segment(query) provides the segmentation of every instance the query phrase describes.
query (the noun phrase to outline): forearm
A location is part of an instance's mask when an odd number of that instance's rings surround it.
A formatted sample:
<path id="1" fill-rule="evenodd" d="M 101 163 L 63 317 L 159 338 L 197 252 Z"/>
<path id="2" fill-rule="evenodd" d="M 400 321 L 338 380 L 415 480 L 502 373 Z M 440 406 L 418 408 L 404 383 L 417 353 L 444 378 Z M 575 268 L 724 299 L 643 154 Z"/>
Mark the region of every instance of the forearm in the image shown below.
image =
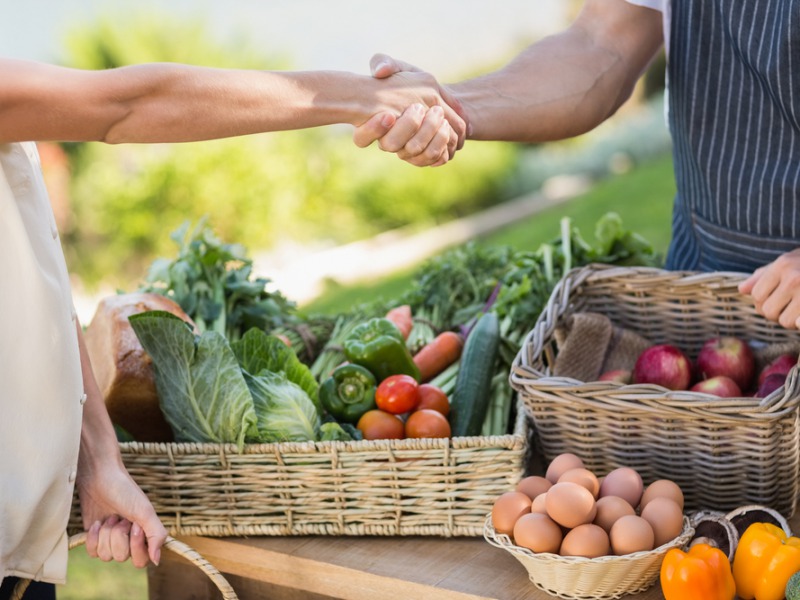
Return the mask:
<path id="1" fill-rule="evenodd" d="M 0 69 L 6 83 L 0 84 L 0 141 L 53 140 L 124 142 L 184 142 L 341 123 L 360 124 L 390 104 L 379 99 L 381 89 L 389 86 L 370 77 L 341 72 L 287 72 L 216 69 L 184 65 L 155 63 L 100 71 L 77 70 L 20 61 L 1 61 Z M 399 98 L 396 106 L 391 107 L 397 115 L 402 109 Z"/>
<path id="2" fill-rule="evenodd" d="M 629 5 L 625 2 L 604 0 L 600 2 L 589 2 L 573 25 L 564 32 L 544 39 L 530 46 L 505 67 L 491 74 L 448 86 L 462 104 L 472 128 L 472 139 L 536 142 L 572 137 L 590 130 L 612 115 L 630 95 L 637 80 L 661 46 L 660 15 L 655 11 Z"/>
<path id="3" fill-rule="evenodd" d="M 87 479 L 106 466 L 116 468 L 122 465 L 121 458 L 115 432 L 104 403 L 104 399 L 95 379 L 84 342 L 80 325 L 77 325 L 78 338 L 80 349 L 81 365 L 86 401 L 83 407 L 83 416 L 81 433 L 78 474 L 79 478 Z"/>

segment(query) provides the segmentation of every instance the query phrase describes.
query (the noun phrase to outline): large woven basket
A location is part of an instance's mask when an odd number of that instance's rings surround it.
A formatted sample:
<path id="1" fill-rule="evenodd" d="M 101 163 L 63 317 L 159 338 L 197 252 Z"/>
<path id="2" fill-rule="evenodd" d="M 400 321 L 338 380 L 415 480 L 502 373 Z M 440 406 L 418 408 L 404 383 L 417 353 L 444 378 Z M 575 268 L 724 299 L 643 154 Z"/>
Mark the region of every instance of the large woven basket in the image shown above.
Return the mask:
<path id="1" fill-rule="evenodd" d="M 683 548 L 688 544 L 694 532 L 689 520 L 685 516 L 683 530 L 677 538 L 651 551 L 643 551 L 621 556 L 608 556 L 593 558 L 559 556 L 551 553 L 535 553 L 526 548 L 515 545 L 509 536 L 497 533 L 493 528 L 490 514 L 485 519 L 484 537 L 489 543 L 510 553 L 527 569 L 530 581 L 538 588 L 560 598 L 575 600 L 604 600 L 617 599 L 629 594 L 641 592 L 652 586 L 658 578 L 663 558 L 671 548 Z"/>
<path id="2" fill-rule="evenodd" d="M 663 477 L 679 483 L 686 497 L 687 509 L 728 510 L 743 504 L 769 505 L 789 517 L 794 511 L 798 492 L 800 379 L 797 366 L 793 367 L 783 388 L 764 398 L 715 398 L 692 392 L 673 392 L 655 385 L 625 385 L 609 382 L 584 382 L 551 375 L 557 349 L 553 331 L 570 313 L 595 312 L 608 316 L 614 324 L 635 331 L 655 343 L 674 343 L 694 358 L 705 340 L 718 335 L 733 335 L 765 345 L 800 341 L 798 334 L 763 319 L 737 290 L 743 274 L 671 272 L 650 268 L 627 268 L 592 265 L 569 272 L 554 290 L 544 312 L 524 341 L 509 378 L 533 422 L 537 450 L 547 462 L 562 452 L 574 452 L 582 458 L 589 469 L 602 474 L 622 465 L 635 468 L 647 483 Z"/>
<path id="3" fill-rule="evenodd" d="M 484 517 L 498 495 L 511 490 L 522 475 L 527 433 L 526 422 L 519 409 L 513 434 L 435 439 L 374 440 L 246 445 L 241 453 L 232 445 L 167 443 L 121 443 L 122 458 L 131 475 L 149 497 L 166 528 L 174 535 L 235 536 L 258 535 L 379 535 L 482 536 Z M 76 498 L 70 521 L 70 531 L 81 530 L 80 509 Z"/>

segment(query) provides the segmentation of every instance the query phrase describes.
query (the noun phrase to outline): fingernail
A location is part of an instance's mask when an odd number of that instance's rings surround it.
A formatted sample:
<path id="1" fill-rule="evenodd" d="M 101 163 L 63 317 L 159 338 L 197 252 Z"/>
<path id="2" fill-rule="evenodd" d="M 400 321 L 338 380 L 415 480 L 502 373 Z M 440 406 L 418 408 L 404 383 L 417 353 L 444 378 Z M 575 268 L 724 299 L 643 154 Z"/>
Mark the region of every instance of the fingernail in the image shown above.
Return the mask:
<path id="1" fill-rule="evenodd" d="M 422 113 L 426 110 L 424 106 L 421 104 L 417 103 L 412 106 L 412 107 L 414 111 L 418 113 Z"/>
<path id="2" fill-rule="evenodd" d="M 386 113 L 381 120 L 381 125 L 384 127 L 388 128 L 395 124 L 395 118 L 393 115 L 387 114 Z"/>
<path id="3" fill-rule="evenodd" d="M 101 522 L 99 520 L 94 522 L 91 526 L 89 530 L 89 532 L 93 534 L 98 532 L 101 526 Z"/>
<path id="4" fill-rule="evenodd" d="M 472 136 L 474 130 L 472 124 L 468 123 L 467 126 L 467 134 L 468 136 Z"/>
<path id="5" fill-rule="evenodd" d="M 161 553 L 161 549 L 159 548 L 155 551 L 154 556 L 154 563 L 157 567 L 160 563 Z"/>
<path id="6" fill-rule="evenodd" d="M 376 73 L 389 66 L 388 62 L 381 62 L 375 66 L 374 71 Z"/>
<path id="7" fill-rule="evenodd" d="M 143 532 L 141 526 L 137 523 L 133 523 L 132 527 L 131 528 L 131 535 L 134 536 L 141 536 Z"/>

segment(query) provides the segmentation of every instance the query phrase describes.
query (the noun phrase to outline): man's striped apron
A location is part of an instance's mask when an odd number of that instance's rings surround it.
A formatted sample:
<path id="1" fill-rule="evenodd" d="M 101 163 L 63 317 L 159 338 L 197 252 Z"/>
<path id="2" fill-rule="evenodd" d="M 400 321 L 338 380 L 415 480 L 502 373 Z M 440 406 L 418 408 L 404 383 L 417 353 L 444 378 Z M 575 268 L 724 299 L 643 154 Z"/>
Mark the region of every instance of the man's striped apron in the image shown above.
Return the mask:
<path id="1" fill-rule="evenodd" d="M 668 269 L 753 271 L 785 252 L 800 247 L 800 0 L 673 0 L 668 72 L 669 84 L 669 124 L 673 140 L 677 193 L 673 215 L 673 237 L 667 260 Z"/>

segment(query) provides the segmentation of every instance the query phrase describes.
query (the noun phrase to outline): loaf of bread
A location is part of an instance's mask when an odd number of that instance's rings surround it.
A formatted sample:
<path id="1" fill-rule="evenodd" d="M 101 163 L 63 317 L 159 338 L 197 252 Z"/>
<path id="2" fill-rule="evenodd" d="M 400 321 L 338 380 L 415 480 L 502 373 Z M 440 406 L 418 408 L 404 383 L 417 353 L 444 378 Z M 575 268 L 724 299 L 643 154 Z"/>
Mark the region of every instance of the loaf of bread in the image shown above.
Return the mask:
<path id="1" fill-rule="evenodd" d="M 161 411 L 150 358 L 145 352 L 128 320 L 131 315 L 152 310 L 167 311 L 183 319 L 194 326 L 191 319 L 176 302 L 162 295 L 151 293 L 129 293 L 106 297 L 99 302 L 96 312 L 84 335 L 88 352 L 98 384 L 103 395 L 111 420 L 129 433 L 137 441 L 173 441 L 173 434 Z"/>

